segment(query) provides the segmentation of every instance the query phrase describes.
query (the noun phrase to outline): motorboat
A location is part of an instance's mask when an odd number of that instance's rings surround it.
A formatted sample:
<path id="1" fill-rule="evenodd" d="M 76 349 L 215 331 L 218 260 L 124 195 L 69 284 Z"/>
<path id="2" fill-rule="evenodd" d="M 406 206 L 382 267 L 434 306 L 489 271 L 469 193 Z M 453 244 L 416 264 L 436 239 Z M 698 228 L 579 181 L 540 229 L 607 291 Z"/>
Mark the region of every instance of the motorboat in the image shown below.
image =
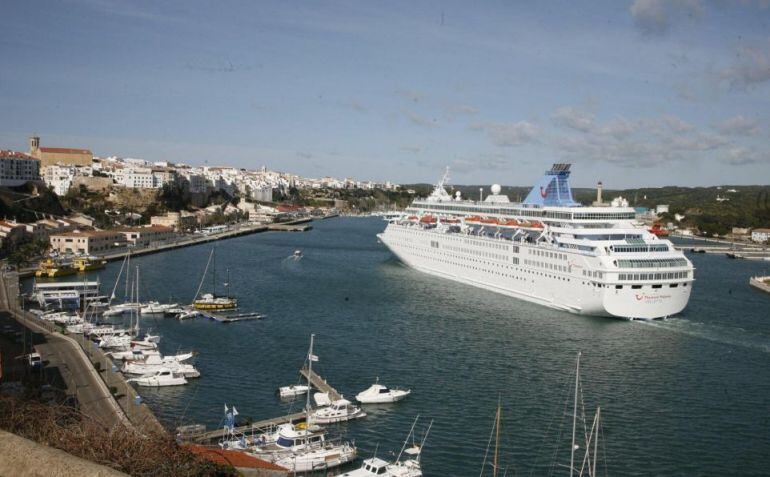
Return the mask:
<path id="1" fill-rule="evenodd" d="M 166 368 L 161 368 L 153 373 L 149 373 L 140 377 L 128 379 L 127 382 L 133 382 L 140 386 L 151 387 L 155 387 L 174 386 L 187 384 L 187 381 L 183 375 L 174 372 Z"/>
<path id="2" fill-rule="evenodd" d="M 141 307 L 140 312 L 141 314 L 150 315 L 157 315 L 166 314 L 168 310 L 172 310 L 177 308 L 180 306 L 176 303 L 168 304 L 162 304 L 156 301 L 151 301 Z"/>
<path id="3" fill-rule="evenodd" d="M 196 309 L 189 309 L 185 311 L 177 316 L 180 321 L 201 317 L 209 317 L 206 313 Z"/>
<path id="4" fill-rule="evenodd" d="M 421 442 L 416 443 L 414 429 L 419 419 L 419 415 L 415 420 L 409 432 L 395 461 L 392 463 L 377 457 L 373 457 L 368 459 L 364 459 L 361 467 L 355 470 L 340 475 L 340 477 L 368 477 L 372 476 L 395 477 L 422 477 L 420 461 L 420 457 L 423 446 L 432 426 L 432 421 L 429 426 Z"/>
<path id="5" fill-rule="evenodd" d="M 137 375 L 144 376 L 164 369 L 186 378 L 195 378 L 200 377 L 200 372 L 192 365 L 178 361 L 172 357 L 151 356 L 144 361 L 128 361 L 122 366 L 121 371 L 125 374 Z"/>
<path id="6" fill-rule="evenodd" d="M 135 350 L 131 350 L 123 351 L 115 351 L 107 353 L 109 357 L 116 360 L 127 361 L 140 361 L 145 359 L 151 356 L 160 356 L 160 352 L 157 350 L 149 350 L 141 349 Z"/>
<path id="7" fill-rule="evenodd" d="M 306 385 L 291 385 L 289 386 L 283 386 L 278 389 L 279 396 L 282 398 L 286 398 L 299 396 L 304 394 L 308 392 L 310 388 Z"/>
<path id="8" fill-rule="evenodd" d="M 410 394 L 411 390 L 405 389 L 389 388 L 381 384 L 380 385 L 378 379 L 377 382 L 364 391 L 356 395 L 356 400 L 363 404 L 370 404 L 391 403 L 399 401 L 405 398 Z"/>
<path id="9" fill-rule="evenodd" d="M 357 454 L 355 446 L 347 442 L 338 443 L 325 440 L 325 433 L 319 427 L 311 426 L 304 429 L 300 429 L 290 424 L 280 425 L 274 436 L 260 437 L 247 452 L 259 458 L 269 461 L 286 468 L 294 473 L 324 470 L 342 465 L 355 459 Z"/>
<path id="10" fill-rule="evenodd" d="M 408 459 L 402 462 L 390 463 L 377 457 L 373 457 L 364 460 L 360 468 L 340 475 L 340 477 L 367 477 L 371 476 L 394 477 L 422 477 L 422 471 L 418 460 L 412 459 Z"/>
<path id="11" fill-rule="evenodd" d="M 292 256 L 295 260 L 298 260 L 302 258 L 303 256 L 303 252 L 300 250 L 295 250 Z"/>
<path id="12" fill-rule="evenodd" d="M 41 316 L 43 320 L 60 324 L 67 325 L 72 325 L 79 324 L 83 323 L 83 319 L 77 315 L 72 313 L 64 312 L 55 312 L 53 313 L 46 313 Z"/>
<path id="13" fill-rule="evenodd" d="M 331 405 L 317 409 L 310 415 L 309 422 L 316 424 L 329 424 L 351 420 L 359 418 L 365 417 L 366 413 L 346 399 L 342 399 L 332 401 Z"/>

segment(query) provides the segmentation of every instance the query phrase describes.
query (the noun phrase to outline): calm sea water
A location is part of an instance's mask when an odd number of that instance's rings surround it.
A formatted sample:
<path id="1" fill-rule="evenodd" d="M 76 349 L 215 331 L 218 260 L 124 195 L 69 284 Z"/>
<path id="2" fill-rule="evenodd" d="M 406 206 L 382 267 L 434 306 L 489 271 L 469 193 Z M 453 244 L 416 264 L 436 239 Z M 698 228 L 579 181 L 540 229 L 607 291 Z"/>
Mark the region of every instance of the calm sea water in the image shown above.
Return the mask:
<path id="1" fill-rule="evenodd" d="M 649 323 L 576 316 L 418 273 L 399 264 L 374 236 L 386 225 L 379 219 L 339 218 L 315 223 L 308 233 L 264 233 L 216 243 L 216 263 L 220 287 L 229 268 L 232 285 L 244 311 L 260 311 L 267 316 L 265 320 L 224 325 L 213 322 L 142 318 L 142 326 L 162 334 L 162 352 L 195 349 L 201 378 L 184 387 L 142 391 L 144 398 L 170 428 L 182 423 L 205 423 L 211 428 L 219 425 L 225 402 L 256 420 L 298 410 L 300 406 L 281 403 L 274 394 L 278 386 L 296 383 L 311 333 L 315 333 L 319 373 L 350 398 L 379 378 L 385 384 L 410 387 L 414 393 L 402 403 L 367 408 L 368 417 L 341 427 L 366 456 L 398 450 L 416 414 L 434 422 L 422 459 L 426 476 L 478 476 L 492 427 L 498 396 L 503 404 L 502 459 L 510 475 L 568 475 L 569 444 L 575 357 L 582 351 L 582 402 L 590 416 L 601 405 L 603 420 L 601 455 L 609 475 L 766 475 L 770 466 L 770 297 L 748 287 L 749 276 L 770 271 L 770 263 L 730 260 L 723 256 L 693 255 L 697 279 L 689 306 L 680 317 Z M 133 259 L 140 268 L 142 299 L 191 301 L 212 246 L 204 245 Z M 109 290 L 121 264 L 113 263 L 98 276 Z M 288 258 L 298 248 L 306 255 L 299 262 Z"/>

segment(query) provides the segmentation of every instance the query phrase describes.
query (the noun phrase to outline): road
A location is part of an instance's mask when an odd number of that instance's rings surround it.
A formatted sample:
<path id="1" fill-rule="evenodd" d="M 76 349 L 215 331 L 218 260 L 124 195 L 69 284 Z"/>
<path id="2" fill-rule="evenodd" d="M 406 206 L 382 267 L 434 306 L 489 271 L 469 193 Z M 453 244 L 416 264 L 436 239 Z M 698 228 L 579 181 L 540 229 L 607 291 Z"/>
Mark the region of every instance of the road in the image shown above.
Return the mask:
<path id="1" fill-rule="evenodd" d="M 40 333 L 44 342 L 35 346 L 46 366 L 58 368 L 67 387 L 67 393 L 77 398 L 81 411 L 106 427 L 111 427 L 128 422 L 125 415 L 112 396 L 98 373 L 75 341 L 57 333 L 53 333 L 42 323 L 37 323 L 17 310 L 18 280 L 8 279 L 3 272 L 0 276 L 0 308 L 13 315 L 17 321 L 35 333 Z"/>

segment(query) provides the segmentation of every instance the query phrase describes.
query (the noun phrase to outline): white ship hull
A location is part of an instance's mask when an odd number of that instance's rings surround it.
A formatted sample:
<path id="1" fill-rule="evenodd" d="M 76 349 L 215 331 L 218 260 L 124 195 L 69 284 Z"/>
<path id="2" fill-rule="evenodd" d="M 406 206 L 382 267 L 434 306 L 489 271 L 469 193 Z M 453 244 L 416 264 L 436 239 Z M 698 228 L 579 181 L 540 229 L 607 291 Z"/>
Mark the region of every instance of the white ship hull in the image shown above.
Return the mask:
<path id="1" fill-rule="evenodd" d="M 583 269 L 590 268 L 589 259 L 577 253 L 562 253 L 566 258 L 563 272 L 524 265 L 527 245 L 519 245 L 519 253 L 514 253 L 511 244 L 505 245 L 492 238 L 475 237 L 471 239 L 390 223 L 384 232 L 378 236 L 402 263 L 419 271 L 552 308 L 582 315 L 607 316 L 629 319 L 653 319 L 669 317 L 682 311 L 688 302 L 691 290 L 690 281 L 678 280 L 660 281 L 633 288 L 627 284 L 619 285 L 598 283 L 581 275 Z M 557 260 L 542 260 L 541 262 L 557 264 Z M 518 263 L 514 264 L 514 257 L 518 258 Z"/>

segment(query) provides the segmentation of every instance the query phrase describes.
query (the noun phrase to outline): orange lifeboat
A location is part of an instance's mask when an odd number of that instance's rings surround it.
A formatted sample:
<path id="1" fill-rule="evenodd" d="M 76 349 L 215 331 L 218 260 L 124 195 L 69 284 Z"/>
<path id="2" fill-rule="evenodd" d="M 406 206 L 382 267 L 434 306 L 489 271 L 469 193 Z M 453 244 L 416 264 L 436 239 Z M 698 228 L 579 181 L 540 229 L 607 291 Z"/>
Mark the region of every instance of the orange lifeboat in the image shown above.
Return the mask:
<path id="1" fill-rule="evenodd" d="M 482 220 L 483 219 L 479 216 L 471 216 L 464 219 L 467 224 L 468 222 L 475 223 L 480 223 Z"/>
<path id="2" fill-rule="evenodd" d="M 459 219 L 455 218 L 442 218 L 441 221 L 443 223 L 452 224 L 456 224 L 460 222 Z"/>
<path id="3" fill-rule="evenodd" d="M 518 227 L 520 226 L 520 222 L 518 220 L 514 219 L 508 219 L 506 220 L 501 222 L 501 225 L 508 227 Z"/>
<path id="4" fill-rule="evenodd" d="M 431 215 L 425 215 L 420 218 L 419 222 L 425 224 L 433 224 L 437 222 L 437 218 Z"/>
<path id="5" fill-rule="evenodd" d="M 418 219 L 418 217 L 416 216 L 410 216 L 409 215 L 408 220 L 413 221 L 417 221 Z"/>
<path id="6" fill-rule="evenodd" d="M 499 221 L 497 219 L 491 218 L 486 218 L 481 220 L 481 223 L 487 225 L 499 225 Z"/>
<path id="7" fill-rule="evenodd" d="M 543 223 L 539 222 L 533 222 L 530 226 L 532 228 L 541 229 L 545 228 L 544 227 Z"/>

